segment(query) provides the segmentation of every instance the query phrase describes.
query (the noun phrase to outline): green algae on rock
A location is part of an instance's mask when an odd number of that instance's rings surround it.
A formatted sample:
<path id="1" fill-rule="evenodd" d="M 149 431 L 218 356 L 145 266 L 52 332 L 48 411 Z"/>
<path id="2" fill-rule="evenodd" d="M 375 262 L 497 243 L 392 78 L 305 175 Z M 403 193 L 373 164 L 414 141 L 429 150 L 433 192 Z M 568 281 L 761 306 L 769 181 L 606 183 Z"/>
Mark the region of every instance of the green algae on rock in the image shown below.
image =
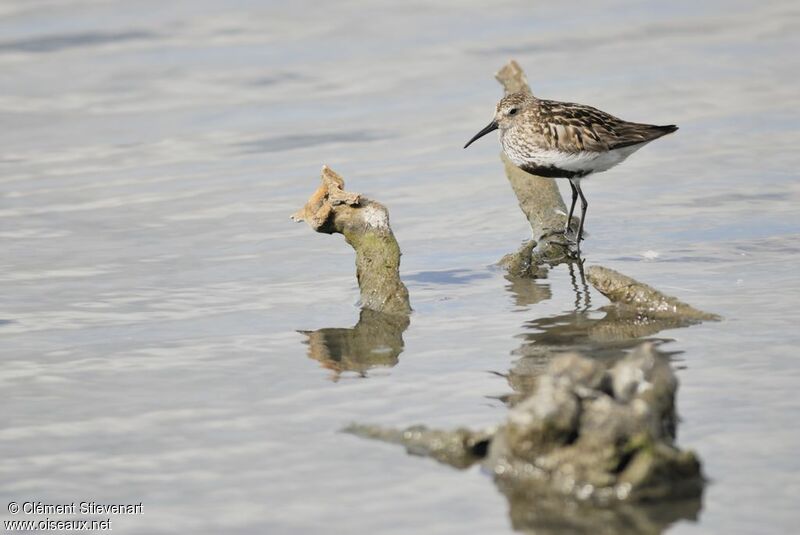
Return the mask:
<path id="1" fill-rule="evenodd" d="M 666 319 L 677 318 L 688 322 L 711 321 L 722 319 L 719 316 L 701 311 L 675 298 L 664 294 L 652 287 L 611 269 L 600 266 L 591 266 L 588 270 L 587 275 L 589 282 L 599 291 L 614 303 L 629 307 L 641 316 L 654 319 Z"/>
<path id="2" fill-rule="evenodd" d="M 292 216 L 293 221 L 306 221 L 315 231 L 329 234 L 340 233 L 356 252 L 357 277 L 361 295 L 361 307 L 389 314 L 408 315 L 411 310 L 407 288 L 400 279 L 399 270 L 401 252 L 390 226 L 388 211 L 384 205 L 355 193 L 345 191 L 343 178 L 328 167 L 323 165 L 321 176 L 321 184 L 312 195 L 306 205 Z"/>
<path id="3" fill-rule="evenodd" d="M 703 483 L 699 462 L 693 453 L 681 451 L 674 445 L 676 416 L 674 403 L 677 381 L 665 356 L 658 354 L 650 344 L 644 344 L 607 371 L 599 362 L 575 355 L 563 355 L 556 357 L 538 381 L 533 395 L 513 408 L 505 425 L 500 427 L 493 439 L 485 462 L 506 485 L 546 485 L 555 491 L 582 500 L 590 500 L 600 503 L 693 497 L 701 494 Z"/>
<path id="4" fill-rule="evenodd" d="M 433 458 L 440 462 L 458 468 L 466 468 L 479 461 L 485 457 L 489 441 L 493 435 L 493 430 L 481 431 L 473 431 L 463 428 L 452 431 L 433 430 L 421 425 L 413 426 L 403 430 L 398 430 L 372 425 L 351 424 L 342 431 L 366 438 L 403 445 L 409 454 Z"/>

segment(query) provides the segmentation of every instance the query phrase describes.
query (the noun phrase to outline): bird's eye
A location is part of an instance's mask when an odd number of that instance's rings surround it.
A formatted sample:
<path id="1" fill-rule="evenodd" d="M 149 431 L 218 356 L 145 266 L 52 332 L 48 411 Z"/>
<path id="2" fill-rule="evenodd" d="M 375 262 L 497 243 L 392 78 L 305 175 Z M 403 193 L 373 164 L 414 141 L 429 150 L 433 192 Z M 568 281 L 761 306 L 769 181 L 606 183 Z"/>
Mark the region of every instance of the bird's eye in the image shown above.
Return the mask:
<path id="1" fill-rule="evenodd" d="M 512 116 L 516 114 L 518 111 L 518 109 L 516 108 L 512 108 L 508 111 L 508 115 Z"/>

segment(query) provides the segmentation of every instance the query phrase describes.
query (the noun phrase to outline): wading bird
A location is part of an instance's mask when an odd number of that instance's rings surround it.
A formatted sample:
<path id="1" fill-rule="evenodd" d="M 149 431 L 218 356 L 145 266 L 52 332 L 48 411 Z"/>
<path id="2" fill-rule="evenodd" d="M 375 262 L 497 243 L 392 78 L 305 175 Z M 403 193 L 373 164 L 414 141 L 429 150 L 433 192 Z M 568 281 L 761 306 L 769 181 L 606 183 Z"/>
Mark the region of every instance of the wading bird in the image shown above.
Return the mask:
<path id="1" fill-rule="evenodd" d="M 581 180 L 591 174 L 605 171 L 617 165 L 646 144 L 678 129 L 675 125 L 658 126 L 625 121 L 595 108 L 585 105 L 540 99 L 527 92 L 518 92 L 504 96 L 497 105 L 494 120 L 466 143 L 465 148 L 484 135 L 499 129 L 500 142 L 507 157 L 522 170 L 539 176 L 568 179 L 572 190 L 572 199 L 565 231 L 567 236 L 577 198 L 581 197 L 581 217 L 575 244 L 579 252 L 588 204 L 581 189 Z"/>

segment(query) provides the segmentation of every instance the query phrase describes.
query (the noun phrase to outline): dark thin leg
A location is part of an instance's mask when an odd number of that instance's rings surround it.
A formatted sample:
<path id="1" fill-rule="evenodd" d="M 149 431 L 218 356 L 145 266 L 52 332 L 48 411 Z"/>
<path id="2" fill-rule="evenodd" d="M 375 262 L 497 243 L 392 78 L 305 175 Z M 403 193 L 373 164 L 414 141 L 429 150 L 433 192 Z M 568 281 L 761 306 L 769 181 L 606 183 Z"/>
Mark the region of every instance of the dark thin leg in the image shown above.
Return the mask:
<path id="1" fill-rule="evenodd" d="M 578 191 L 574 183 L 570 179 L 569 182 L 572 192 L 572 199 L 568 217 L 567 219 L 565 233 L 569 233 L 572 218 L 574 210 L 578 196 Z"/>
<path id="2" fill-rule="evenodd" d="M 579 182 L 576 187 L 581 200 L 581 218 L 577 238 L 576 242 L 578 246 L 578 250 L 580 247 L 580 241 L 582 240 L 582 236 L 588 204 L 584 196 Z"/>

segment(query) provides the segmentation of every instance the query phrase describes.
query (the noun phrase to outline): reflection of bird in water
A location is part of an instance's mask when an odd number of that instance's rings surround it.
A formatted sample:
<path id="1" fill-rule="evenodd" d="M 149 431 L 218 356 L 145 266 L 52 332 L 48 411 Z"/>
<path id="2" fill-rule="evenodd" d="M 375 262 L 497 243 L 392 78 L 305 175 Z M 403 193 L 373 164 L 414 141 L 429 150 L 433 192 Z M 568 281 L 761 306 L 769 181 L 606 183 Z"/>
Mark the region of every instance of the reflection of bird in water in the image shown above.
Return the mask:
<path id="1" fill-rule="evenodd" d="M 323 366 L 334 372 L 333 380 L 337 381 L 343 372 L 353 371 L 363 377 L 371 367 L 392 367 L 397 364 L 399 355 L 403 350 L 404 344 L 402 336 L 409 325 L 410 321 L 408 316 L 387 314 L 367 309 L 362 309 L 358 323 L 352 328 L 325 328 L 314 331 L 298 331 L 307 336 L 305 342 L 308 346 L 308 356 L 321 362 Z"/>
<path id="2" fill-rule="evenodd" d="M 556 354 L 575 351 L 606 362 L 611 365 L 626 354 L 629 350 L 645 341 L 663 343 L 670 339 L 652 337 L 662 330 L 689 326 L 695 322 L 677 317 L 656 319 L 645 317 L 628 307 L 612 304 L 595 309 L 591 308 L 591 291 L 585 278 L 582 263 L 569 263 L 570 285 L 575 294 L 574 309 L 558 314 L 536 318 L 523 323 L 524 330 L 518 337 L 524 341 L 512 354 L 520 357 L 509 371 L 504 374 L 516 394 L 500 398 L 512 404 L 532 391 L 537 377 Z M 551 298 L 551 282 L 527 278 L 509 278 L 510 284 L 505 287 L 514 295 L 516 304 L 530 305 Z"/>
<path id="3" fill-rule="evenodd" d="M 574 351 L 605 361 L 611 365 L 626 354 L 629 350 L 645 341 L 663 343 L 670 339 L 651 337 L 664 329 L 684 327 L 690 324 L 676 319 L 648 319 L 621 309 L 613 304 L 594 311 L 578 310 L 532 320 L 525 323 L 525 331 L 520 336 L 524 342 L 512 353 L 521 357 L 514 364 L 507 377 L 513 389 L 518 393 L 527 395 L 533 388 L 537 376 L 544 369 L 555 354 Z M 604 313 L 604 317 L 596 318 L 597 312 Z"/>
<path id="4" fill-rule="evenodd" d="M 588 311 L 591 306 L 591 296 L 584 272 L 583 268 L 584 260 L 579 260 L 577 261 L 568 263 L 569 270 L 573 291 L 575 292 L 576 296 L 574 304 L 576 311 L 580 309 Z M 575 265 L 577 265 L 577 269 L 580 276 L 581 286 L 579 289 L 575 274 Z M 583 303 L 581 306 L 581 297 L 583 297 Z"/>
<path id="5" fill-rule="evenodd" d="M 581 188 L 581 180 L 590 175 L 611 169 L 643 146 L 678 129 L 675 125 L 659 126 L 625 121 L 590 106 L 540 99 L 527 92 L 517 92 L 505 96 L 497 105 L 493 120 L 466 144 L 464 148 L 483 136 L 499 128 L 502 150 L 514 164 L 525 171 L 538 176 L 569 179 L 572 192 L 572 201 L 567 220 L 569 226 L 578 196 L 581 200 L 581 218 L 576 238 L 576 244 L 579 250 L 588 205 Z"/>

